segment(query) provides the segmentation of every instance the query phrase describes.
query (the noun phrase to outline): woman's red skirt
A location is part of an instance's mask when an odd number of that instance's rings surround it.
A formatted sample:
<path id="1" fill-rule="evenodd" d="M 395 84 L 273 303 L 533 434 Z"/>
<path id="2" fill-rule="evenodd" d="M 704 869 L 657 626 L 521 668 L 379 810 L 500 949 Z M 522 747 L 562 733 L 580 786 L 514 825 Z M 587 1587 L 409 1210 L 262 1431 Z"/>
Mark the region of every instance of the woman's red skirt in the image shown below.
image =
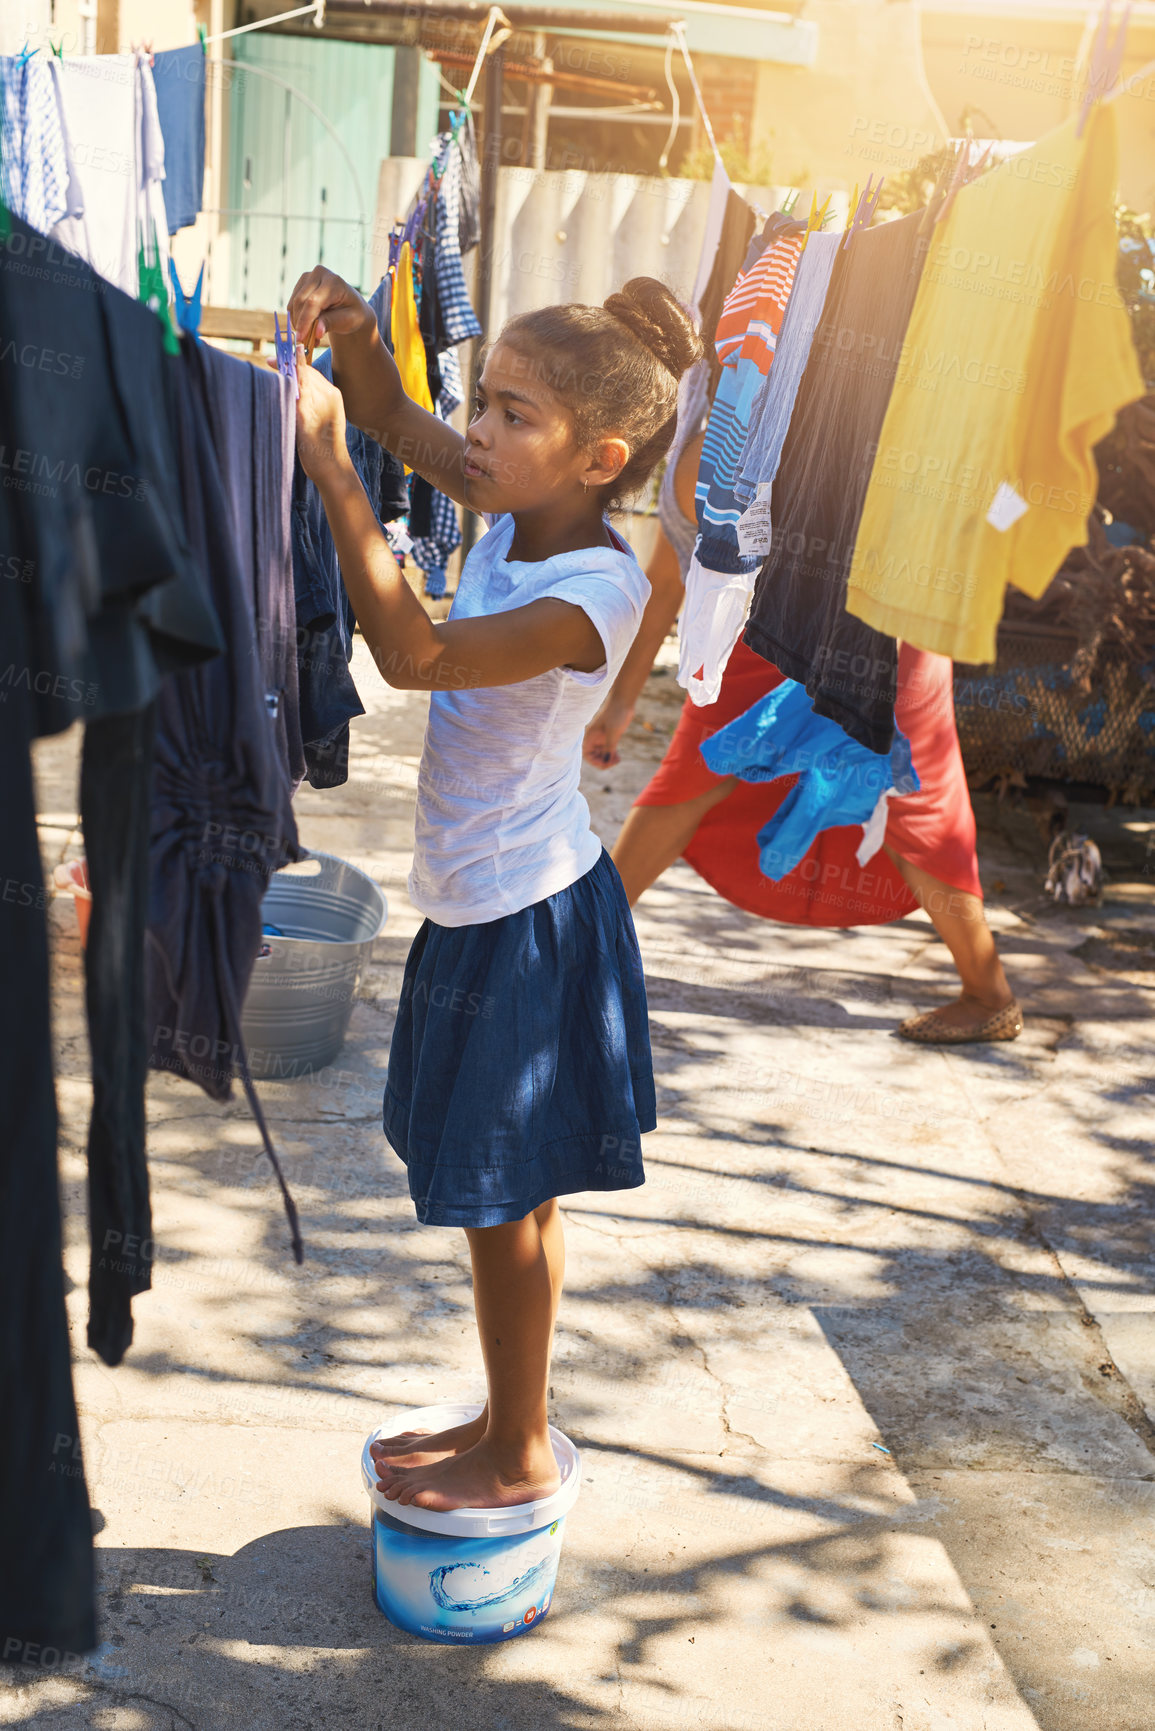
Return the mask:
<path id="1" fill-rule="evenodd" d="M 760 872 L 757 836 L 796 781 L 794 776 L 767 783 L 738 782 L 731 793 L 705 815 L 684 857 L 707 882 L 730 902 L 758 916 L 791 924 L 841 927 L 885 923 L 913 911 L 919 904 L 884 850 L 861 868 L 854 857 L 863 837 L 860 824 L 823 831 L 794 870 L 777 883 Z M 921 791 L 889 802 L 885 841 L 897 854 L 945 884 L 981 898 L 975 845 L 976 827 L 955 726 L 951 659 L 900 645 L 895 722 L 909 740 Z M 636 803 L 645 806 L 673 806 L 700 796 L 723 781 L 706 766 L 699 749 L 703 741 L 749 709 L 783 680 L 779 671 L 740 641 L 729 660 L 717 702 L 699 708 L 687 700 L 664 760 Z"/>

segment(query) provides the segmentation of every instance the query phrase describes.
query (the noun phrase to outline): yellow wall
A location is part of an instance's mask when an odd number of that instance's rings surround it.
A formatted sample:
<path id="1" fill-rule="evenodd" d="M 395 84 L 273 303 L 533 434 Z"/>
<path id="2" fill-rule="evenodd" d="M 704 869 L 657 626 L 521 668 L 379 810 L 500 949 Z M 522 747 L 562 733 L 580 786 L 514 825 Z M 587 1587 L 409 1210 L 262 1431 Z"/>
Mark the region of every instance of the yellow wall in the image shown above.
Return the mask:
<path id="1" fill-rule="evenodd" d="M 1013 5 L 927 9 L 921 16 L 911 0 L 809 0 L 801 15 L 818 22 L 820 35 L 817 63 L 808 70 L 760 64 L 751 144 L 769 148 L 774 181 L 826 190 L 864 183 L 868 173 L 898 173 L 960 131 L 968 109 L 974 134 L 1033 141 L 1066 117 L 1078 92 L 1076 70 L 1084 43 L 1084 25 L 1079 15 L 1017 15 Z M 1122 197 L 1137 210 L 1155 210 L 1155 73 L 1135 95 L 1119 99 Z M 1142 6 L 1128 33 L 1124 76 L 1155 59 L 1155 13 Z"/>
<path id="2" fill-rule="evenodd" d="M 924 58 L 929 81 L 953 130 L 959 130 L 965 112 L 972 109 L 973 132 L 1032 141 L 1063 120 L 1080 98 L 1080 69 L 1087 45 L 1084 20 L 1077 15 L 1043 17 L 1016 15 L 1013 7 L 926 8 L 922 23 Z M 1140 210 L 1155 210 L 1155 72 L 1134 95 L 1116 100 L 1120 126 L 1121 190 L 1125 202 Z M 1128 31 L 1122 73 L 1124 77 L 1155 60 L 1155 20 L 1151 6 L 1139 6 Z"/>
<path id="3" fill-rule="evenodd" d="M 760 63 L 756 97 L 752 145 L 762 144 L 770 151 L 772 176 L 776 182 L 826 189 L 864 184 L 868 176 L 908 168 L 944 141 L 945 124 L 920 76 L 918 21 L 913 5 L 889 0 L 809 0 L 801 16 L 814 19 L 819 27 L 818 56 L 814 67 L 799 69 Z"/>

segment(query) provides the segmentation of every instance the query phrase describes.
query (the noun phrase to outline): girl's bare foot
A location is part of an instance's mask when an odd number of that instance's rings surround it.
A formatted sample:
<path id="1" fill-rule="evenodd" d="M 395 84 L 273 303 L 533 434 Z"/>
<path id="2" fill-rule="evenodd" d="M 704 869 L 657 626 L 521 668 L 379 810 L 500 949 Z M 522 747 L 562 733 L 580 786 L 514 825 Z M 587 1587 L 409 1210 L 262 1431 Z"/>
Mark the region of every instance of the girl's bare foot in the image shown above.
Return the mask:
<path id="1" fill-rule="evenodd" d="M 439 1512 L 468 1507 L 495 1508 L 540 1500 L 554 1493 L 560 1485 L 560 1473 L 547 1435 L 523 1448 L 504 1449 L 487 1436 L 466 1451 L 430 1464 L 392 1472 L 383 1488 L 387 1499 L 403 1506 L 413 1503 Z"/>
<path id="2" fill-rule="evenodd" d="M 389 1437 L 379 1439 L 370 1445 L 370 1454 L 381 1475 L 378 1488 L 384 1488 L 385 1480 L 398 1470 L 427 1466 L 473 1448 L 485 1434 L 488 1421 L 487 1405 L 477 1418 L 439 1432 L 406 1431 Z"/>

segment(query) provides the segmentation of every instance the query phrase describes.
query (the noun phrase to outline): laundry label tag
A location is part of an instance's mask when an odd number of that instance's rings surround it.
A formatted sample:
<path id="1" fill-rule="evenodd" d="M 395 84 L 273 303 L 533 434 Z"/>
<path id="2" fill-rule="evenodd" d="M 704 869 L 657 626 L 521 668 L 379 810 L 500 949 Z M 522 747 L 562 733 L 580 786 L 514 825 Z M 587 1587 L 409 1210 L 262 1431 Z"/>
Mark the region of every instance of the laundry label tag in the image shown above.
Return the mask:
<path id="1" fill-rule="evenodd" d="M 759 493 L 742 514 L 737 525 L 738 550 L 743 556 L 764 558 L 770 551 L 772 535 L 771 518 L 771 501 L 769 492 L 763 494 L 760 488 Z"/>
<path id="2" fill-rule="evenodd" d="M 1028 511 L 1028 504 L 1011 484 L 1004 481 L 999 486 L 986 516 L 986 522 L 997 531 L 1006 532 Z"/>

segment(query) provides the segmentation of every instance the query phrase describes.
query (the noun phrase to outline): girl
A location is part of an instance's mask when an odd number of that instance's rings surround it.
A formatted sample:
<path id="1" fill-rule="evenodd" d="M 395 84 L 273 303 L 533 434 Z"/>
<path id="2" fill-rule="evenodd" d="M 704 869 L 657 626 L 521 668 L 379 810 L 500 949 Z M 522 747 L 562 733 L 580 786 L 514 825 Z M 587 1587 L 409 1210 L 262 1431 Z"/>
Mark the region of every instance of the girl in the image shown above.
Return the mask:
<path id="1" fill-rule="evenodd" d="M 374 1448 L 385 1497 L 440 1510 L 521 1503 L 550 1494 L 560 1482 L 547 1426 L 548 1366 L 565 1259 L 558 1195 L 641 1185 L 640 1135 L 656 1123 L 643 976 L 631 916 L 617 871 L 592 831 L 579 784 L 583 731 L 624 663 L 650 589 L 630 550 L 606 523 L 606 511 L 645 482 L 674 435 L 678 378 L 701 351 L 690 316 L 656 280 L 635 278 L 600 308 L 570 305 L 520 316 L 508 323 L 486 357 L 474 414 L 465 438 L 407 398 L 367 302 L 321 266 L 300 279 L 288 306 L 295 331 L 329 333 L 335 389 L 298 358 L 300 460 L 320 491 L 361 631 L 389 685 L 432 692 L 419 781 L 411 897 L 425 917 L 406 964 L 384 1098 L 384 1132 L 406 1165 L 419 1220 L 466 1229 L 489 1401 L 476 1422 L 430 1437 L 404 1432 Z M 401 575 L 345 451 L 345 414 L 406 463 L 493 524 L 467 559 L 448 621 L 433 625 Z"/>

